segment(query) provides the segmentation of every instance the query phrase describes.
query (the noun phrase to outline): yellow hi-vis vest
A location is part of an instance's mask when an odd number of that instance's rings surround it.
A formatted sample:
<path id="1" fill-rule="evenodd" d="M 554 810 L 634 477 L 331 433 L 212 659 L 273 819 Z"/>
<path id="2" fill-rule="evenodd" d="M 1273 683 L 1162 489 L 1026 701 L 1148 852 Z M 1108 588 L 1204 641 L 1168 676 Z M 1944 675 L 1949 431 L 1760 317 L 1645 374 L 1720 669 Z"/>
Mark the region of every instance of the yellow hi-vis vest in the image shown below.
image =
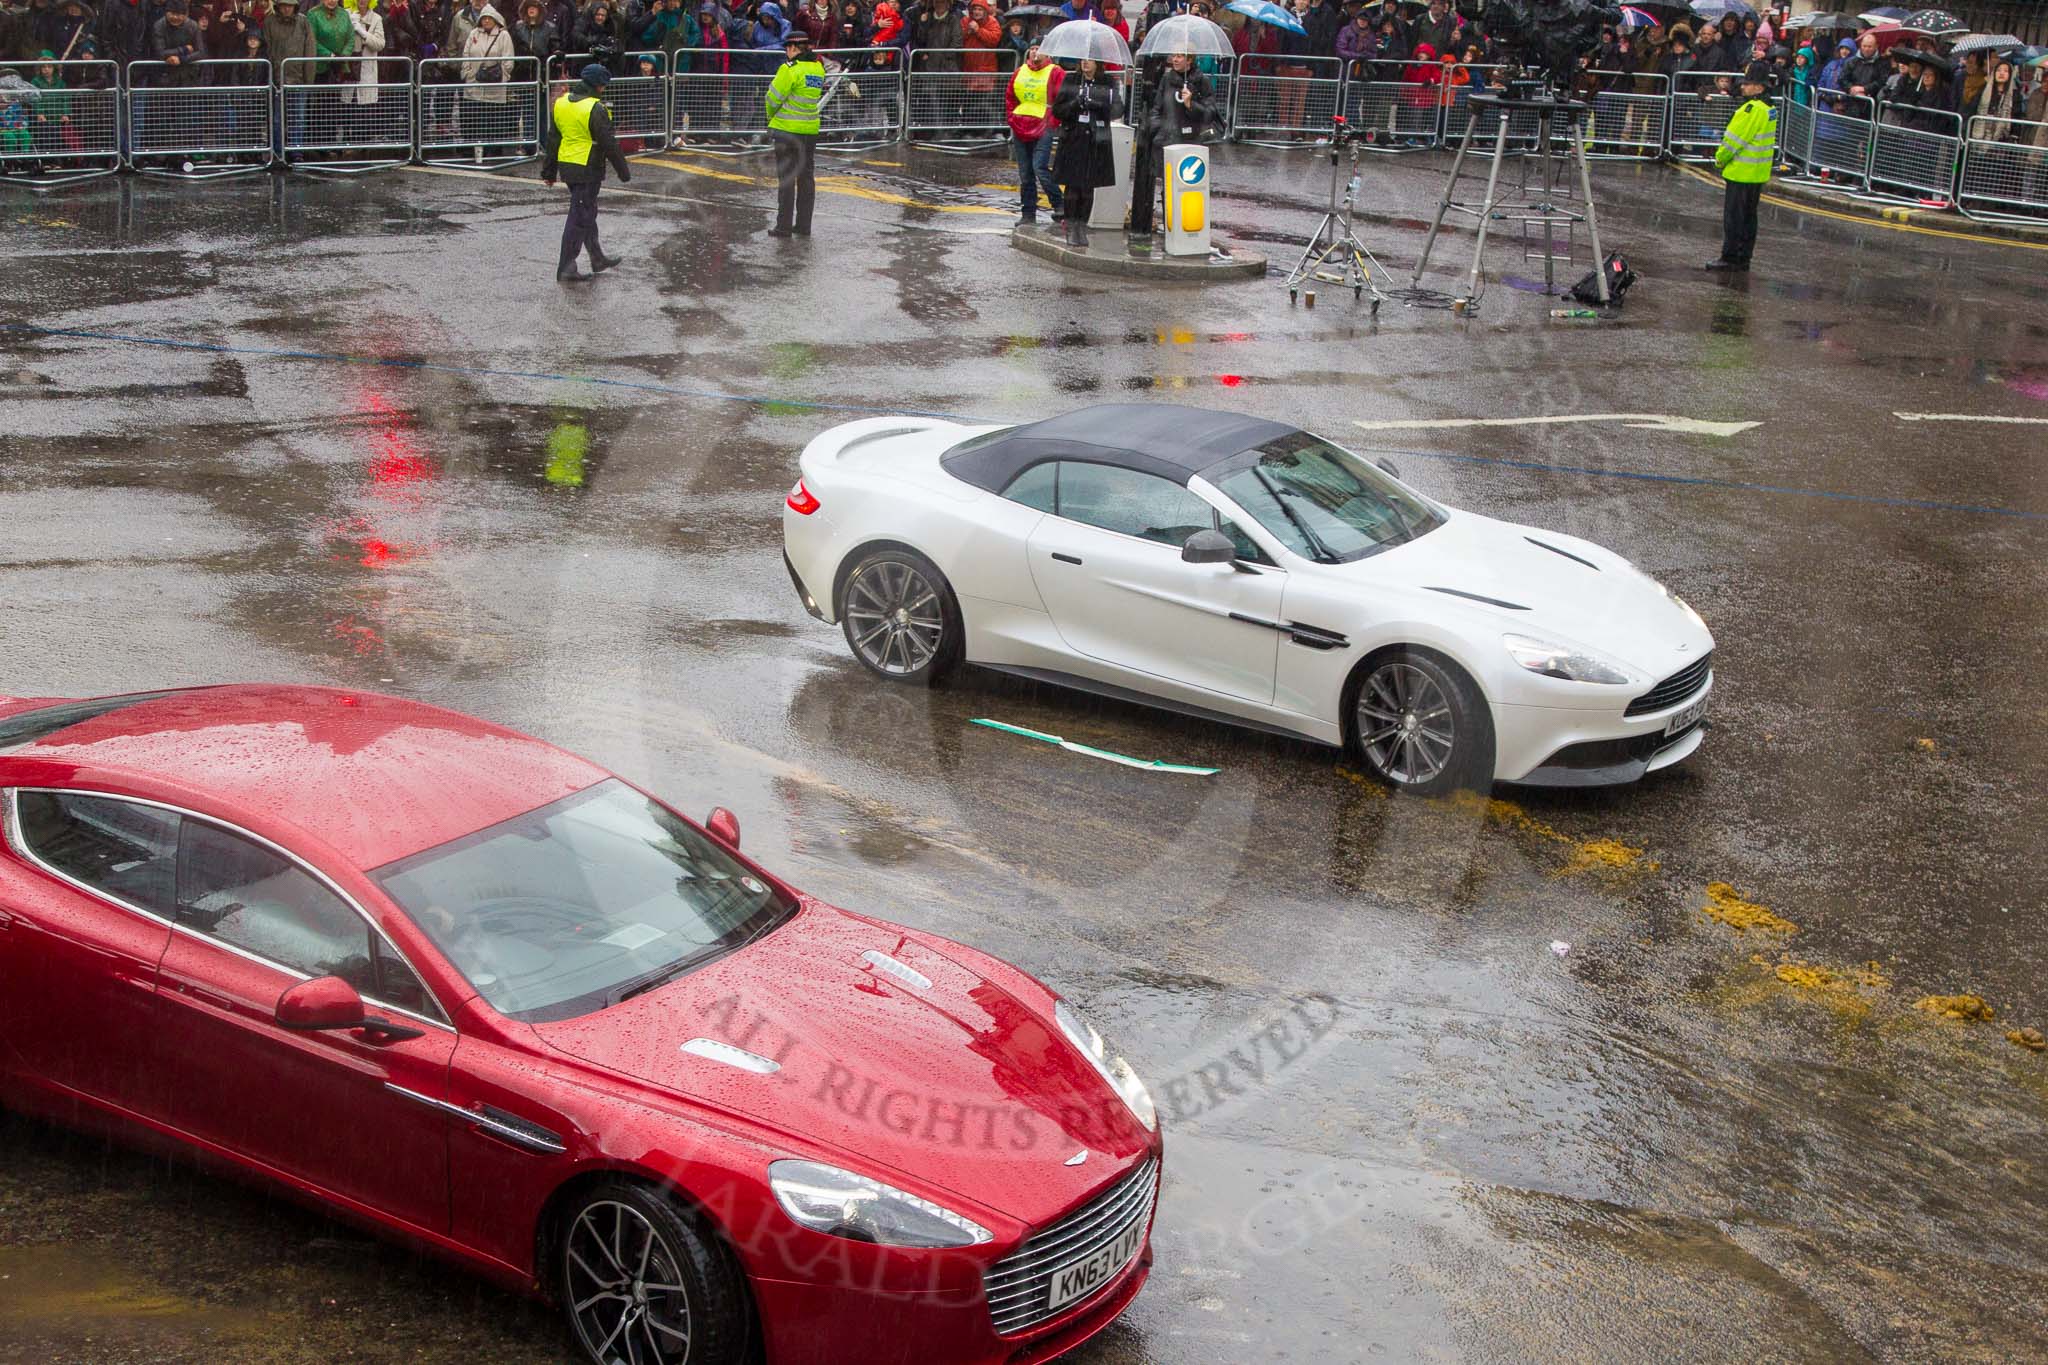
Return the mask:
<path id="1" fill-rule="evenodd" d="M 1716 163 L 1728 182 L 1766 184 L 1771 177 L 1777 142 L 1777 108 L 1768 101 L 1760 98 L 1746 101 L 1729 122 L 1721 145 L 1716 154 Z"/>
<path id="2" fill-rule="evenodd" d="M 1013 89 L 1017 102 L 1015 113 L 1018 117 L 1044 119 L 1048 116 L 1048 93 L 1055 65 L 1049 62 L 1042 70 L 1034 71 L 1027 65 L 1018 69 L 1013 80 Z"/>
<path id="3" fill-rule="evenodd" d="M 553 121 L 560 137 L 557 159 L 560 163 L 584 166 L 589 164 L 594 145 L 590 130 L 592 114 L 599 101 L 594 97 L 576 98 L 566 93 L 557 99 L 552 108 Z"/>
<path id="4" fill-rule="evenodd" d="M 763 103 L 771 130 L 815 136 L 820 130 L 820 110 L 827 82 L 824 67 L 814 56 L 806 55 L 787 61 L 778 69 Z"/>

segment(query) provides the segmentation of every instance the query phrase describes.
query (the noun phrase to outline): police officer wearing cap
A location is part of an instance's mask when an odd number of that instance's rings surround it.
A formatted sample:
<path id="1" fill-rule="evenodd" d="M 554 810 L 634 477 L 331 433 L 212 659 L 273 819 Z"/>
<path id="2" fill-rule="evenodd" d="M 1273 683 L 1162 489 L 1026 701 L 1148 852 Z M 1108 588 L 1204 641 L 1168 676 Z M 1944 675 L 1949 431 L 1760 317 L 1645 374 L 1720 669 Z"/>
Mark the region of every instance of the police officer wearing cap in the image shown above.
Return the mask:
<path id="1" fill-rule="evenodd" d="M 1720 256 L 1703 267 L 1712 272 L 1748 271 L 1758 229 L 1758 206 L 1763 188 L 1770 178 L 1777 148 L 1778 108 L 1766 96 L 1773 82 L 1773 69 L 1764 62 L 1751 62 L 1743 74 L 1741 88 L 1744 102 L 1730 120 L 1715 159 L 1724 176 L 1724 240 Z"/>
<path id="2" fill-rule="evenodd" d="M 557 274 L 558 282 L 586 281 L 621 262 L 604 254 L 598 242 L 597 200 L 608 162 L 617 169 L 621 182 L 630 182 L 631 170 L 617 143 L 609 112 L 599 96 L 613 74 L 604 66 L 595 62 L 582 68 L 578 82 L 555 101 L 543 146 L 541 180 L 552 187 L 558 177 L 570 187 L 570 202 L 562 238 Z M 587 247 L 592 271 L 587 275 L 578 268 L 578 255 Z"/>
<path id="3" fill-rule="evenodd" d="M 778 179 L 777 218 L 768 235 L 780 238 L 810 235 L 815 192 L 815 152 L 826 89 L 826 72 L 821 62 L 811 53 L 809 36 L 793 27 L 784 42 L 786 56 L 763 100 L 775 152 Z"/>

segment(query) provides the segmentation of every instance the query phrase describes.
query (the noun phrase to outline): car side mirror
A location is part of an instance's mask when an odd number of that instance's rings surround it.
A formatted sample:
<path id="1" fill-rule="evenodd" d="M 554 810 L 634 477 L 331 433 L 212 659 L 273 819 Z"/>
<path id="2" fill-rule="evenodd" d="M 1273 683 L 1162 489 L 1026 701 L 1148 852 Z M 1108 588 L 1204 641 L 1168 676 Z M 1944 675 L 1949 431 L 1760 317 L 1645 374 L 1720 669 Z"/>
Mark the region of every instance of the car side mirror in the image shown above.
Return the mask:
<path id="1" fill-rule="evenodd" d="M 1391 460 L 1382 457 L 1375 460 L 1376 465 L 1386 473 L 1397 479 L 1401 478 L 1399 469 Z"/>
<path id="2" fill-rule="evenodd" d="M 705 828 L 715 839 L 733 849 L 738 849 L 741 843 L 741 830 L 736 816 L 728 809 L 721 806 L 713 809 L 705 823 Z"/>
<path id="3" fill-rule="evenodd" d="M 365 1005 L 357 990 L 341 977 L 325 976 L 297 983 L 285 991 L 278 1000 L 275 1012 L 276 1022 L 284 1028 L 313 1031 L 360 1028 L 365 1026 Z"/>
<path id="4" fill-rule="evenodd" d="M 1215 529 L 1203 529 L 1192 534 L 1184 543 L 1181 556 L 1184 562 L 1198 564 L 1231 564 L 1237 557 L 1237 549 L 1230 537 Z"/>

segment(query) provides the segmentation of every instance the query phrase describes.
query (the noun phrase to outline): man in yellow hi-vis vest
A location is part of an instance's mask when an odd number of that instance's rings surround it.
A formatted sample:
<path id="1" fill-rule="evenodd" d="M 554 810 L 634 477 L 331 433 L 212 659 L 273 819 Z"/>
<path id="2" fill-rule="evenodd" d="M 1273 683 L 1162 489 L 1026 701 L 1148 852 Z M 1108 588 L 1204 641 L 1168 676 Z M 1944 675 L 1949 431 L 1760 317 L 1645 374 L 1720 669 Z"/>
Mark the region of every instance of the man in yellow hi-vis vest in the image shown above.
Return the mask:
<path id="1" fill-rule="evenodd" d="M 1724 239 L 1720 256 L 1703 267 L 1711 271 L 1748 271 L 1758 229 L 1758 207 L 1763 187 L 1770 179 L 1777 149 L 1778 112 L 1765 95 L 1772 82 L 1771 67 L 1756 61 L 1743 73 L 1741 90 L 1745 101 L 1729 122 L 1715 159 L 1724 176 Z"/>
<path id="2" fill-rule="evenodd" d="M 617 169 L 621 182 L 629 182 L 632 174 L 614 135 L 610 115 L 600 96 L 612 73 L 604 66 L 593 62 L 582 69 L 579 81 L 555 101 L 543 144 L 542 183 L 553 187 L 558 177 L 570 187 L 570 204 L 562 238 L 557 274 L 558 282 L 583 281 L 620 263 L 618 258 L 605 256 L 599 244 L 596 204 L 607 162 Z M 578 269 L 578 255 L 587 248 L 591 263 L 591 275 Z"/>
<path id="3" fill-rule="evenodd" d="M 820 113 L 828 90 L 824 66 L 810 51 L 810 37 L 793 27 L 784 41 L 786 60 L 776 73 L 764 101 L 775 152 L 778 180 L 777 219 L 768 234 L 775 237 L 810 236 L 815 194 L 815 149 L 820 127 Z"/>

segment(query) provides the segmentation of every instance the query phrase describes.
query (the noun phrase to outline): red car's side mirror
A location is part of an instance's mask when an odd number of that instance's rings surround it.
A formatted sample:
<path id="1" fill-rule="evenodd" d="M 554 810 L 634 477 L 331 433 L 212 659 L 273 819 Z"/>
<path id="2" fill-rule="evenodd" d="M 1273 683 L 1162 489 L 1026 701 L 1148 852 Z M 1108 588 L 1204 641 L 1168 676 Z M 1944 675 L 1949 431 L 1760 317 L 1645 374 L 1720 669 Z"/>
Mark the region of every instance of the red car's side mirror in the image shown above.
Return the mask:
<path id="1" fill-rule="evenodd" d="M 301 982 L 287 989 L 279 998 L 275 1013 L 277 1023 L 286 1028 L 305 1030 L 326 1030 L 359 1028 L 365 1025 L 365 1006 L 357 990 L 340 977 L 326 976 Z"/>
<path id="2" fill-rule="evenodd" d="M 741 832 L 737 817 L 727 808 L 717 807 L 709 814 L 704 826 L 715 839 L 733 849 L 739 848 L 741 841 Z"/>

